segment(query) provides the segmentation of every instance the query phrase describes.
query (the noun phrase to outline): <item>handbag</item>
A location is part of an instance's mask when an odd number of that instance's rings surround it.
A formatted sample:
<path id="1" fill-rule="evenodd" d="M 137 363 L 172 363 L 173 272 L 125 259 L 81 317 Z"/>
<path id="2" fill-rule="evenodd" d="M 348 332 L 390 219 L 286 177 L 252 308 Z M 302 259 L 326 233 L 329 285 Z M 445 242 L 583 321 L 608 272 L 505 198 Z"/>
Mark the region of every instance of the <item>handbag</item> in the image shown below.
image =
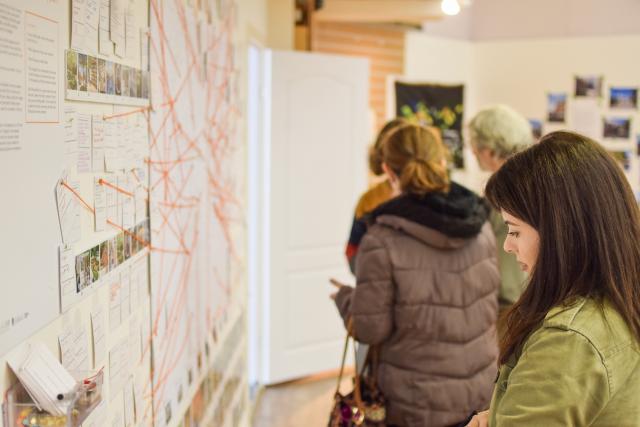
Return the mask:
<path id="1" fill-rule="evenodd" d="M 376 380 L 377 368 L 377 348 L 370 347 L 365 364 L 369 365 L 367 370 L 363 369 L 361 374 L 359 369 L 355 370 L 353 381 L 354 389 L 346 395 L 340 394 L 340 385 L 342 380 L 349 342 L 351 337 L 352 322 L 351 319 L 348 323 L 348 330 L 344 347 L 341 366 L 334 398 L 334 405 L 330 413 L 328 427 L 350 427 L 354 426 L 375 427 L 386 427 L 386 404 L 384 396 L 377 386 Z M 354 343 L 354 354 L 355 352 L 355 338 Z"/>

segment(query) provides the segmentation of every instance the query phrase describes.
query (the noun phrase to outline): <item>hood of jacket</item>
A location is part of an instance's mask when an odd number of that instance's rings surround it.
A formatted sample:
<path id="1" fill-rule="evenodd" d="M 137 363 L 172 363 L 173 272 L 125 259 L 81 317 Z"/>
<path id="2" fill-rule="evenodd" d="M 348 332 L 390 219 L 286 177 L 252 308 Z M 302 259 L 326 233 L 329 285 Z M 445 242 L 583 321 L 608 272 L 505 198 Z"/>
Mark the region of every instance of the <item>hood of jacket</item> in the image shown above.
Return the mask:
<path id="1" fill-rule="evenodd" d="M 454 249 L 463 246 L 470 239 L 478 235 L 489 216 L 490 210 L 489 203 L 470 190 L 458 184 L 452 182 L 449 193 L 431 193 L 424 196 L 418 196 L 410 194 L 403 194 L 381 205 L 371 213 L 370 221 L 388 226 L 406 233 L 426 243 L 437 247 Z"/>

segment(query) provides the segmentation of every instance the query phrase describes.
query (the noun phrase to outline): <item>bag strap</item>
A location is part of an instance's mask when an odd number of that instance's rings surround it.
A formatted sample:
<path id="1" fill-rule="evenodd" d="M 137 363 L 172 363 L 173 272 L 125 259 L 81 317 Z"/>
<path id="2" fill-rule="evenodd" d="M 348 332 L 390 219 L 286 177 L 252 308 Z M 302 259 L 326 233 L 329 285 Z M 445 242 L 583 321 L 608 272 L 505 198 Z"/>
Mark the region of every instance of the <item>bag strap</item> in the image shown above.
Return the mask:
<path id="1" fill-rule="evenodd" d="M 341 364 L 340 370 L 337 382 L 336 393 L 334 394 L 339 394 L 341 381 L 343 376 L 346 359 L 347 352 L 348 348 L 349 340 L 351 336 L 353 328 L 353 320 L 350 316 L 347 323 L 347 332 L 344 347 Z"/>

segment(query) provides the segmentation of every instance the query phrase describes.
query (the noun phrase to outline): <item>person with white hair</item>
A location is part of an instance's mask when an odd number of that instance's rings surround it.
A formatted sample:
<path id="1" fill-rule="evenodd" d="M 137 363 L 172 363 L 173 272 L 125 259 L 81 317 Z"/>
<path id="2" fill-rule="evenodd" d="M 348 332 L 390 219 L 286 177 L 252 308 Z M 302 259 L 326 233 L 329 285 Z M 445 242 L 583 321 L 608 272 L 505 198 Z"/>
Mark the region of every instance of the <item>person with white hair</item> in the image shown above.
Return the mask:
<path id="1" fill-rule="evenodd" d="M 503 105 L 496 105 L 483 109 L 475 115 L 468 125 L 471 147 L 481 169 L 495 174 L 510 156 L 529 147 L 534 141 L 531 127 L 527 119 L 510 107 Z M 501 283 L 499 298 L 500 311 L 501 313 L 517 301 L 522 292 L 526 277 L 520 268 L 514 256 L 503 251 L 502 247 L 507 237 L 508 228 L 497 211 L 493 211 L 490 216 L 490 221 L 496 237 Z"/>

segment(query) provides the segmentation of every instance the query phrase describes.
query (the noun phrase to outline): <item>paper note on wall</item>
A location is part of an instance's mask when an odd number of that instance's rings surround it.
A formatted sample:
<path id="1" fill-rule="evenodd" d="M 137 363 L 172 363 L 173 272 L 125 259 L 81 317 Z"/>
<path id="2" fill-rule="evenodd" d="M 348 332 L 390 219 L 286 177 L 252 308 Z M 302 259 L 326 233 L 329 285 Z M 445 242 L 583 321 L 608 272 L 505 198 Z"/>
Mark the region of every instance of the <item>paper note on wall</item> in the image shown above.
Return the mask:
<path id="1" fill-rule="evenodd" d="M 131 312 L 130 297 L 131 284 L 130 275 L 130 269 L 127 265 L 121 272 L 120 278 L 121 288 L 121 319 L 124 323 L 129 317 Z"/>
<path id="2" fill-rule="evenodd" d="M 117 278 L 113 278 L 109 286 L 109 327 L 112 332 L 120 326 L 121 322 L 121 294 L 120 296 L 121 286 L 119 281 L 119 277 L 115 277 Z"/>
<path id="3" fill-rule="evenodd" d="M 106 333 L 104 313 L 102 308 L 100 308 L 91 312 L 92 335 L 93 341 L 93 364 L 94 368 L 98 368 L 104 361 L 107 355 L 106 340 Z"/>
<path id="4" fill-rule="evenodd" d="M 59 273 L 61 302 L 61 311 L 66 312 L 71 304 L 72 306 L 73 298 L 76 292 L 75 273 L 75 257 L 71 246 L 59 246 Z"/>
<path id="5" fill-rule="evenodd" d="M 85 27 L 85 37 L 84 48 L 90 53 L 94 54 L 98 52 L 99 25 L 100 19 L 100 0 L 86 0 L 86 5 L 85 12 L 86 10 Z"/>
<path id="6" fill-rule="evenodd" d="M 91 126 L 91 114 L 79 113 L 76 115 L 77 121 L 77 151 L 78 155 L 77 160 L 77 172 L 82 173 L 91 172 L 92 167 Z"/>
<path id="7" fill-rule="evenodd" d="M 125 16 L 125 22 L 126 54 L 127 58 L 134 58 L 138 50 L 139 46 L 136 39 L 139 34 L 139 30 L 136 25 L 135 15 L 133 7 L 130 6 L 127 10 Z"/>
<path id="8" fill-rule="evenodd" d="M 72 0 L 72 14 L 71 21 L 72 19 L 71 38 L 71 48 L 77 51 L 85 51 L 84 45 L 85 41 L 85 37 L 86 4 L 86 0 Z"/>
<path id="9" fill-rule="evenodd" d="M 110 0 L 100 0 L 100 7 L 99 30 L 99 52 L 104 55 L 111 55 L 113 52 L 113 42 L 111 41 L 109 32 L 110 22 L 109 18 L 110 14 Z"/>
<path id="10" fill-rule="evenodd" d="M 94 180 L 94 213 L 95 231 L 98 232 L 104 231 L 106 229 L 107 219 L 107 210 L 106 191 L 105 186 L 101 184 L 101 178 L 97 177 Z"/>
<path id="11" fill-rule="evenodd" d="M 63 119 L 65 131 L 65 167 L 74 166 L 77 158 L 77 142 L 76 129 L 77 121 L 76 116 L 77 112 L 74 106 L 65 105 L 64 110 L 64 115 Z"/>
<path id="12" fill-rule="evenodd" d="M 71 244 L 80 240 L 81 236 L 80 209 L 80 205 L 76 195 L 79 191 L 79 182 L 75 180 L 70 180 L 66 172 L 56 186 L 56 200 L 57 204 L 59 221 L 61 230 L 62 240 L 65 244 Z"/>
<path id="13" fill-rule="evenodd" d="M 108 416 L 107 409 L 107 400 L 102 400 L 98 405 L 89 415 L 82 424 L 82 427 L 103 427 Z"/>
<path id="14" fill-rule="evenodd" d="M 125 0 L 111 0 L 110 21 L 110 39 L 114 44 L 115 50 L 115 54 L 120 57 L 124 57 L 126 53 L 125 38 L 125 9 L 126 5 Z"/>
<path id="15" fill-rule="evenodd" d="M 62 357 L 62 365 L 71 372 L 85 371 L 89 369 L 89 359 L 87 343 L 87 336 L 85 330 L 79 325 L 70 326 L 59 335 L 59 341 Z"/>
<path id="16" fill-rule="evenodd" d="M 92 168 L 93 172 L 104 172 L 105 168 L 105 123 L 101 115 L 94 115 L 92 118 Z"/>
<path id="17" fill-rule="evenodd" d="M 116 136 L 117 127 L 117 123 L 112 120 L 105 120 L 104 123 L 104 134 L 105 156 L 105 170 L 108 172 L 115 172 L 117 169 L 117 159 L 118 151 L 117 153 L 118 146 Z"/>
<path id="18" fill-rule="evenodd" d="M 133 380 L 131 376 L 130 376 L 125 384 L 123 395 L 124 401 L 124 418 L 125 426 L 132 426 L 134 422 L 134 405 L 133 384 Z"/>

